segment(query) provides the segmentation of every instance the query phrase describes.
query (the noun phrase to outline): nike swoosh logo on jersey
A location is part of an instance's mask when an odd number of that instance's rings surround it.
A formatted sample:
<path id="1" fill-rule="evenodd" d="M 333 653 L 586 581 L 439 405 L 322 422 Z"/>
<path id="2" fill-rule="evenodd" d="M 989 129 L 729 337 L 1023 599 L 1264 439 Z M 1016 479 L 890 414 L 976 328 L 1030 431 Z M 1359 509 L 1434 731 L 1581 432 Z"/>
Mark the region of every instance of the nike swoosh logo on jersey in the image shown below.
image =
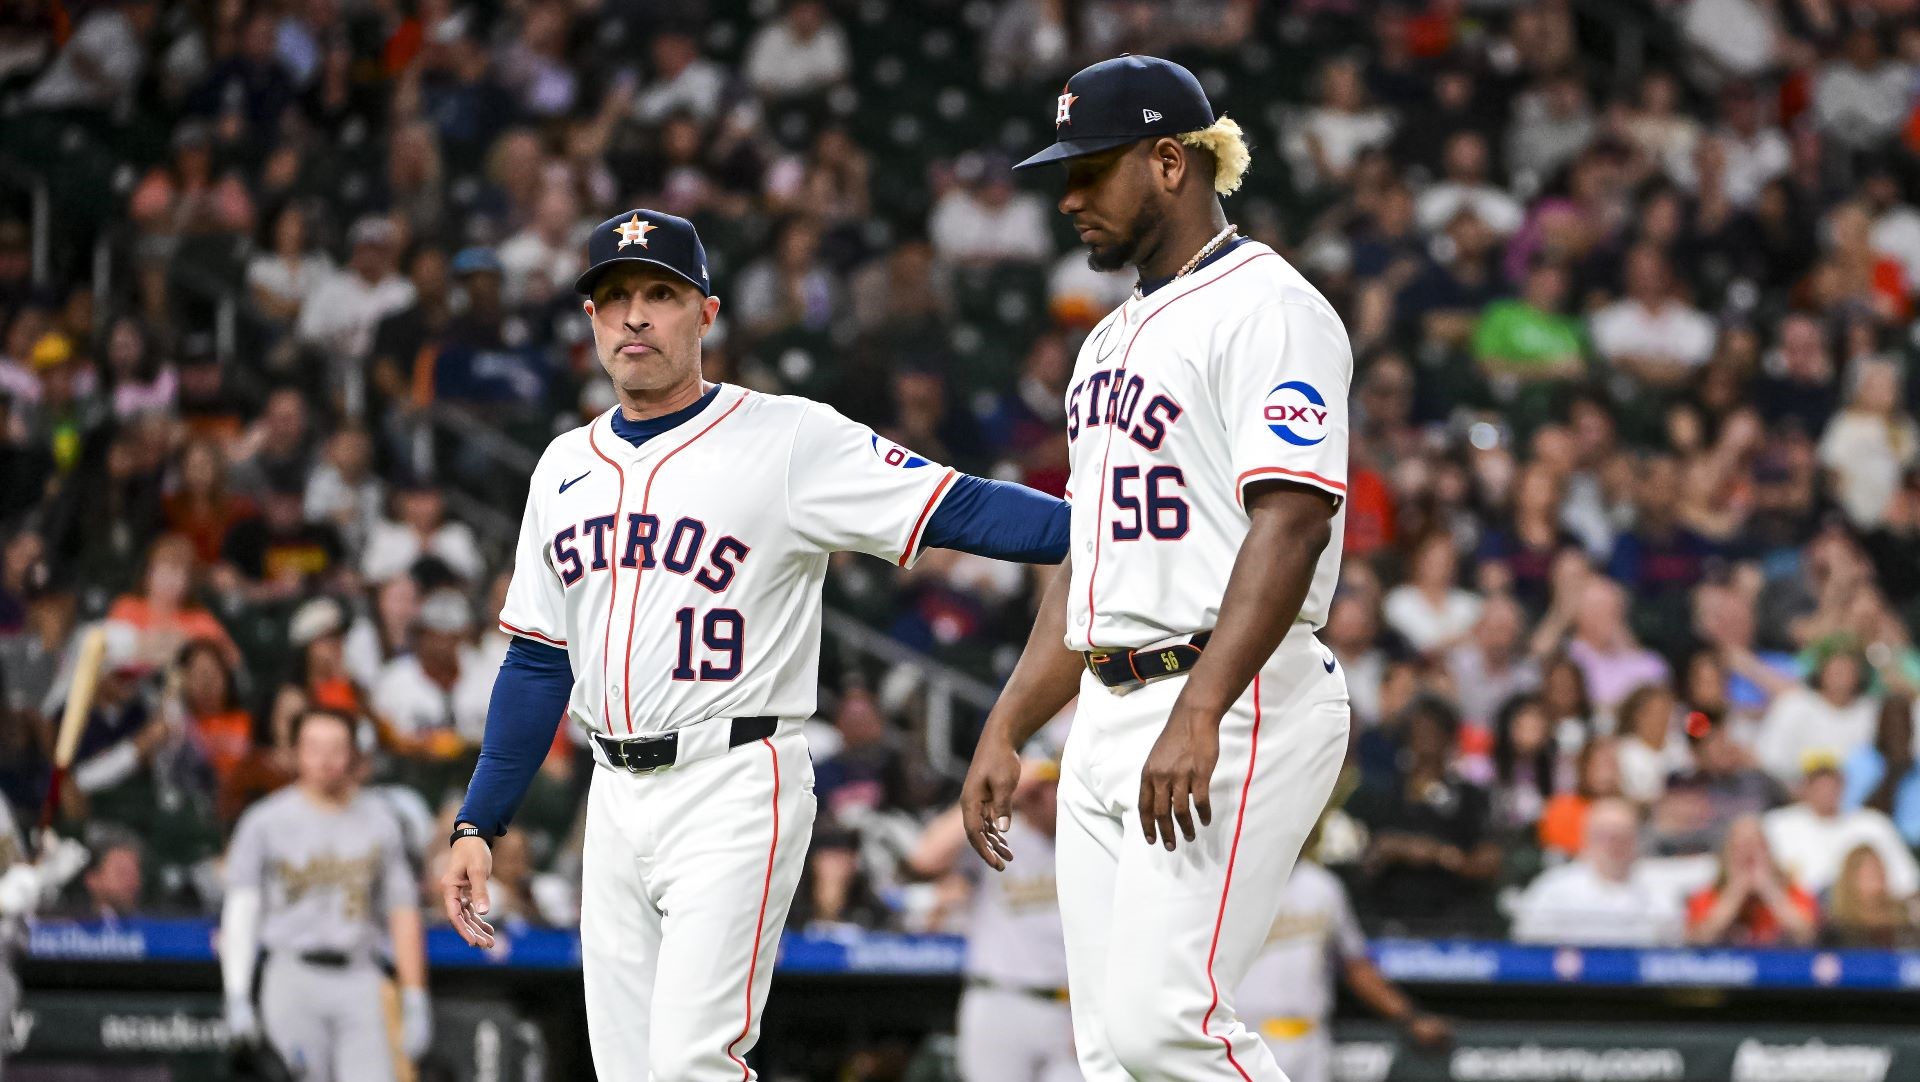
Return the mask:
<path id="1" fill-rule="evenodd" d="M 1324 669 L 1329 673 L 1334 673 L 1337 663 L 1334 658 L 1330 657 L 1323 662 Z"/>
<path id="2" fill-rule="evenodd" d="M 563 494 L 573 485 L 584 479 L 591 474 L 590 470 L 573 479 L 560 483 L 558 491 Z"/>

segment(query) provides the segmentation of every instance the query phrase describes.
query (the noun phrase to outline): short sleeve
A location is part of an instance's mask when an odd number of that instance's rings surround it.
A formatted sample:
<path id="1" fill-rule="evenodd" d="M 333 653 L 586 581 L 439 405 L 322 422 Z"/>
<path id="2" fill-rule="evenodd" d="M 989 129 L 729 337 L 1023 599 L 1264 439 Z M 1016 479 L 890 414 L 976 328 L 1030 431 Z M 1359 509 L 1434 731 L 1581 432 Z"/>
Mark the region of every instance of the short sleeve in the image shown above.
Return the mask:
<path id="1" fill-rule="evenodd" d="M 809 407 L 798 423 L 788 464 L 787 500 L 789 517 L 796 534 L 821 552 L 858 551 L 909 567 L 918 553 L 928 519 L 952 484 L 955 472 L 884 439 L 828 407 L 815 404 Z"/>
<path id="2" fill-rule="evenodd" d="M 255 811 L 243 815 L 236 828 L 224 862 L 225 887 L 229 891 L 249 888 L 260 889 L 264 887 L 264 864 L 265 858 L 263 832 L 260 816 Z"/>
<path id="3" fill-rule="evenodd" d="M 1352 371 L 1350 344 L 1336 314 L 1316 301 L 1286 300 L 1258 309 L 1227 333 L 1214 380 L 1217 407 L 1226 423 L 1236 495 L 1244 507 L 1245 487 L 1261 480 L 1285 480 L 1312 486 L 1343 500 L 1346 494 L 1349 433 L 1348 394 Z"/>
<path id="4" fill-rule="evenodd" d="M 567 647 L 564 595 L 559 573 L 551 563 L 552 546 L 540 523 L 537 504 L 530 498 L 525 509 L 515 553 L 515 561 L 508 592 L 498 620 L 502 631 L 552 646 Z"/>

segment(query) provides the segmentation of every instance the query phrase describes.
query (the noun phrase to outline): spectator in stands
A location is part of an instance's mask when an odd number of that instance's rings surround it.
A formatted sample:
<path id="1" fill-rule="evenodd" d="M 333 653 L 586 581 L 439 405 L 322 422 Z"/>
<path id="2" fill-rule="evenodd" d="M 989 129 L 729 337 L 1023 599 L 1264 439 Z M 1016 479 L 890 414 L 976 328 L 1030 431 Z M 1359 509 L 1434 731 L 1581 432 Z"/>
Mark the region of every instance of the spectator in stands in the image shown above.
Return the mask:
<path id="1" fill-rule="evenodd" d="M 191 592 L 194 579 L 194 551 L 188 538 L 169 534 L 154 541 L 148 550 L 139 592 L 120 595 L 109 608 L 106 618 L 109 624 L 125 628 L 132 637 L 131 650 L 148 670 L 171 663 L 186 643 L 203 638 L 218 643 L 224 660 L 232 666 L 241 662 L 239 651 L 220 622 L 193 599 Z"/>
<path id="2" fill-rule="evenodd" d="M 505 275 L 504 298 L 508 304 L 541 303 L 570 289 L 582 268 L 582 232 L 578 202 L 568 185 L 548 183 L 535 204 L 533 220 L 501 244 L 497 256 Z"/>
<path id="3" fill-rule="evenodd" d="M 777 228 L 771 252 L 743 269 L 732 295 L 742 333 L 758 338 L 793 330 L 822 334 L 844 311 L 845 300 L 839 280 L 820 257 L 821 234 L 815 221 L 796 215 Z"/>
<path id="4" fill-rule="evenodd" d="M 364 550 L 368 537 L 386 502 L 384 483 L 373 472 L 373 446 L 371 438 L 364 429 L 348 427 L 335 432 L 328 440 L 324 454 L 307 479 L 303 500 L 303 512 L 309 522 L 325 524 L 335 532 L 350 558 L 357 559 Z"/>
<path id="5" fill-rule="evenodd" d="M 1818 903 L 1786 874 L 1774 859 L 1758 818 L 1747 816 L 1732 822 L 1721 850 L 1718 873 L 1712 885 L 1692 894 L 1687 903 L 1687 940 L 1694 944 L 1749 946 L 1804 946 L 1813 942 L 1818 928 Z"/>
<path id="6" fill-rule="evenodd" d="M 1492 832 L 1490 800 L 1485 790 L 1459 776 L 1454 763 L 1460 721 L 1446 701 L 1429 698 L 1415 701 L 1400 718 L 1401 776 L 1364 783 L 1347 807 L 1350 813 L 1369 827 L 1373 836 L 1363 860 L 1365 890 L 1372 912 L 1409 930 L 1453 926 L 1485 919 L 1489 911 L 1489 888 L 1500 867 L 1501 852 Z"/>
<path id="7" fill-rule="evenodd" d="M 1538 659 L 1528 654 L 1523 638 L 1526 616 L 1518 602 L 1508 595 L 1496 594 L 1485 598 L 1470 636 L 1447 654 L 1447 668 L 1464 719 L 1485 726 L 1521 695 L 1537 691 L 1542 679 Z M 1551 738 L 1552 719 L 1548 719 L 1547 736 Z"/>
<path id="8" fill-rule="evenodd" d="M 1666 683 L 1650 683 L 1634 689 L 1621 704 L 1617 726 L 1622 795 L 1643 807 L 1657 801 L 1664 792 L 1669 775 L 1689 769 L 1691 762 L 1687 750 L 1675 734 L 1676 699 Z"/>
<path id="9" fill-rule="evenodd" d="M 1551 723 L 1543 703 L 1535 694 L 1516 694 L 1498 709 L 1493 730 L 1491 802 L 1493 828 L 1507 835 L 1532 836 L 1550 801 L 1571 781 L 1574 770 L 1555 742 Z"/>
<path id="10" fill-rule="evenodd" d="M 1734 734 L 1730 721 L 1696 709 L 1687 714 L 1684 725 L 1691 747 L 1692 767 L 1674 774 L 1666 781 L 1666 792 L 1654 808 L 1650 844 L 1661 855 L 1701 854 L 1718 849 L 1735 819 L 1759 816 L 1786 802 L 1785 792 L 1771 776 L 1756 766 L 1751 752 Z"/>
<path id="11" fill-rule="evenodd" d="M 253 716 L 240 706 L 233 673 L 223 655 L 219 642 L 200 638 L 185 644 L 175 664 L 178 671 L 177 709 L 182 713 L 190 743 L 212 771 L 216 785 L 224 785 L 247 755 L 253 743 Z"/>
<path id="12" fill-rule="evenodd" d="M 1587 818 L 1593 806 L 1600 801 L 1621 799 L 1621 774 L 1616 743 L 1610 737 L 1592 739 L 1583 746 L 1576 761 L 1574 788 L 1557 793 L 1543 809 L 1539 822 L 1539 840 L 1543 849 L 1569 857 L 1576 855 L 1584 844 Z"/>
<path id="13" fill-rule="evenodd" d="M 412 649 L 412 632 L 417 620 L 420 600 L 418 584 L 411 575 L 402 573 L 373 584 L 371 601 L 352 622 L 342 643 L 343 662 L 353 681 L 363 687 L 371 687 L 386 664 Z"/>
<path id="14" fill-rule="evenodd" d="M 1751 672 L 1773 696 L 1755 738 L 1755 752 L 1761 765 L 1783 783 L 1801 778 L 1808 756 L 1823 756 L 1839 762 L 1873 741 L 1878 711 L 1877 698 L 1867 689 L 1865 660 L 1851 641 L 1836 639 L 1822 645 L 1815 653 L 1812 670 L 1806 683 L 1790 681 L 1760 667 Z"/>
<path id="15" fill-rule="evenodd" d="M 77 916 L 84 921 L 96 921 L 109 926 L 140 916 L 144 887 L 142 866 L 144 851 L 138 836 L 129 831 L 110 827 L 96 831 L 89 839 L 90 862 L 80 878 L 84 897 Z"/>
<path id="16" fill-rule="evenodd" d="M 651 35 L 652 80 L 635 96 L 632 115 L 643 124 L 656 125 L 675 113 L 685 113 L 703 124 L 712 122 L 720 111 L 728 82 L 728 72 L 719 63 L 701 56 L 699 44 L 692 34 L 683 29 L 668 26 L 659 29 Z"/>
<path id="17" fill-rule="evenodd" d="M 306 208 L 297 200 L 286 203 L 269 223 L 269 234 L 246 268 L 246 281 L 254 310 L 278 330 L 289 328 L 300 315 L 300 306 L 334 271 L 334 263 L 314 246 Z"/>
<path id="18" fill-rule="evenodd" d="M 120 0 L 92 8 L 67 40 L 52 64 L 27 92 L 25 100 L 29 108 L 51 112 L 64 110 L 105 114 L 127 105 L 146 66 L 146 39 L 152 30 L 160 7 L 154 0 Z"/>
<path id="19" fill-rule="evenodd" d="M 445 498 L 435 481 L 419 476 L 394 481 L 390 489 L 394 518 L 375 522 L 369 532 L 360 568 L 367 581 L 378 584 L 405 573 L 423 556 L 434 556 L 464 580 L 475 582 L 483 575 L 484 560 L 470 526 L 462 522 L 446 519 Z"/>
<path id="20" fill-rule="evenodd" d="M 1880 856 L 1891 891 L 1901 898 L 1920 890 L 1920 867 L 1889 819 L 1877 810 L 1863 807 L 1843 812 L 1840 803 L 1844 782 L 1835 759 L 1811 756 L 1795 803 L 1768 812 L 1763 819 L 1768 842 L 1781 864 L 1807 889 L 1818 894 L 1831 888 L 1840 877 L 1842 859 L 1858 845 L 1871 846 Z"/>
<path id="21" fill-rule="evenodd" d="M 263 494 L 273 483 L 294 484 L 303 482 L 311 462 L 309 411 L 305 397 L 296 387 L 282 386 L 270 391 L 257 420 L 250 426 L 242 439 L 227 448 L 233 466 L 231 478 L 235 488 L 250 495 Z"/>
<path id="22" fill-rule="evenodd" d="M 1478 129 L 1457 130 L 1447 137 L 1443 162 L 1443 176 L 1421 193 L 1416 206 L 1416 216 L 1421 230 L 1431 234 L 1442 233 L 1464 210 L 1501 237 L 1513 234 L 1522 224 L 1524 212 L 1519 203 L 1489 179 L 1489 145 L 1486 135 Z"/>
<path id="23" fill-rule="evenodd" d="M 399 737 L 423 747 L 430 755 L 443 756 L 465 745 L 477 745 L 484 730 L 494 674 L 484 668 L 469 641 L 473 632 L 471 604 L 459 590 L 442 587 L 421 602 L 414 651 L 388 662 L 371 690 L 370 705 L 374 713 L 387 722 Z"/>
<path id="24" fill-rule="evenodd" d="M 1819 442 L 1819 461 L 1827 471 L 1833 498 L 1853 523 L 1866 530 L 1883 523 L 1887 509 L 1907 472 L 1920 465 L 1920 426 L 1900 408 L 1899 370 L 1893 362 L 1874 358 L 1857 361 L 1851 372 L 1853 390 L 1847 406 L 1834 416 Z"/>
<path id="25" fill-rule="evenodd" d="M 123 316 L 112 321 L 107 335 L 105 380 L 113 417 L 130 423 L 144 416 L 166 416 L 173 412 L 177 390 L 177 374 L 161 355 L 148 331 L 133 316 Z"/>
<path id="26" fill-rule="evenodd" d="M 1578 156 L 1596 132 L 1596 123 L 1589 106 L 1587 90 L 1576 71 L 1567 69 L 1546 76 L 1536 87 L 1521 94 L 1513 103 L 1513 119 L 1507 133 L 1506 163 L 1514 173 L 1540 183 Z"/>
<path id="27" fill-rule="evenodd" d="M 1625 296 L 1593 314 L 1591 327 L 1595 351 L 1617 370 L 1648 391 L 1668 391 L 1682 386 L 1712 356 L 1717 332 L 1711 319 L 1683 300 L 1666 256 L 1654 245 L 1642 243 L 1629 250 L 1624 261 Z"/>
<path id="28" fill-rule="evenodd" d="M 1566 654 L 1579 667 L 1597 710 L 1611 715 L 1634 688 L 1648 682 L 1667 682 L 1670 674 L 1666 661 L 1638 644 L 1626 623 L 1626 594 L 1617 583 L 1597 575 L 1588 580 L 1580 595 L 1580 608 L 1574 619 L 1574 633 L 1567 645 Z"/>
<path id="29" fill-rule="evenodd" d="M 1305 114 L 1301 122 L 1289 129 L 1300 142 L 1294 153 L 1302 167 L 1296 173 L 1306 185 L 1336 189 L 1347 184 L 1360 157 L 1367 151 L 1384 146 L 1392 139 L 1394 128 L 1392 113 L 1369 102 L 1360 62 L 1351 57 L 1337 57 L 1323 64 L 1320 75 L 1320 103 Z"/>
<path id="30" fill-rule="evenodd" d="M 196 559 L 202 567 L 210 567 L 219 561 L 222 542 L 235 524 L 254 515 L 256 511 L 252 501 L 230 490 L 227 458 L 219 444 L 209 439 L 197 438 L 187 443 L 180 455 L 175 489 L 164 500 L 166 526 L 169 531 L 187 537 L 192 544 Z"/>
<path id="31" fill-rule="evenodd" d="M 1886 863 L 1878 848 L 1863 844 L 1850 849 L 1841 860 L 1838 877 L 1827 898 L 1825 942 L 1838 947 L 1893 949 L 1920 946 L 1920 912 L 1916 912 L 1916 898 L 1910 891 L 1904 892 L 1893 889 Z"/>
<path id="32" fill-rule="evenodd" d="M 1679 943 L 1685 919 L 1679 900 L 1647 874 L 1637 858 L 1640 825 L 1637 811 L 1623 800 L 1606 799 L 1596 802 L 1587 816 L 1580 859 L 1546 872 L 1526 888 L 1514 906 L 1513 938 L 1518 941 L 1593 946 L 1659 946 Z"/>
<path id="33" fill-rule="evenodd" d="M 852 60 L 844 31 L 831 21 L 823 0 L 788 0 L 784 16 L 761 27 L 747 48 L 743 73 L 746 81 L 756 92 L 771 100 L 819 93 L 848 78 Z"/>
<path id="34" fill-rule="evenodd" d="M 1584 338 L 1578 321 L 1562 313 L 1567 294 L 1567 274 L 1558 264 L 1542 259 L 1529 268 L 1521 297 L 1496 301 L 1486 306 L 1472 330 L 1472 351 L 1483 375 L 1493 383 L 1495 391 L 1510 399 L 1527 385 L 1581 380 L 1585 377 Z"/>
<path id="35" fill-rule="evenodd" d="M 284 601 L 330 584 L 344 565 L 344 545 L 330 523 L 309 520 L 304 513 L 304 484 L 300 477 L 274 476 L 261 499 L 261 514 L 235 522 L 222 543 L 220 573 L 214 577 L 223 594 L 242 596 L 254 604 Z"/>
<path id="36" fill-rule="evenodd" d="M 1476 594 L 1457 586 L 1458 551 L 1452 534 L 1437 530 L 1414 545 L 1410 561 L 1412 571 L 1408 582 L 1386 593 L 1383 609 L 1386 622 L 1418 652 L 1442 656 L 1467 637 L 1480 617 L 1482 602 Z"/>
<path id="37" fill-rule="evenodd" d="M 1860 24 L 1847 33 L 1840 54 L 1822 68 L 1813 89 L 1813 112 L 1821 131 L 1845 148 L 1865 151 L 1892 136 L 1907 118 L 1910 101 L 1910 75 L 1902 65 L 1884 55 L 1879 32 L 1871 25 Z"/>
<path id="38" fill-rule="evenodd" d="M 952 183 L 939 195 L 928 219 L 928 235 L 939 258 L 956 264 L 1043 263 L 1053 257 L 1052 227 L 1046 202 L 1034 193 L 1015 189 L 1008 160 L 996 154 L 965 154 L 952 168 Z"/>
<path id="39" fill-rule="evenodd" d="M 1920 846 L 1920 766 L 1913 755 L 1913 731 L 1917 715 L 1911 694 L 1889 694 L 1880 707 L 1876 737 L 1871 744 L 1863 744 L 1842 762 L 1845 784 L 1841 805 L 1849 811 L 1864 806 L 1888 815 L 1909 846 Z"/>
<path id="40" fill-rule="evenodd" d="M 318 350 L 342 373 L 368 355 L 379 320 L 410 305 L 415 299 L 412 283 L 396 272 L 400 231 L 390 219 L 367 216 L 354 224 L 348 235 L 349 259 L 347 265 L 329 275 L 303 300 L 295 331 L 300 340 Z"/>

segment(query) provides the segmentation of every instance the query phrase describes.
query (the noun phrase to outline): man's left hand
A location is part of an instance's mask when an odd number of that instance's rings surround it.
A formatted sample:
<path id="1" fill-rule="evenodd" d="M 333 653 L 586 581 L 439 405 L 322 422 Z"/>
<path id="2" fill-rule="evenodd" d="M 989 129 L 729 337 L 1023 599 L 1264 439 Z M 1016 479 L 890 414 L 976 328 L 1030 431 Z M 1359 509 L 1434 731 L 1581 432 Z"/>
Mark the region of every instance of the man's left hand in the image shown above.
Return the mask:
<path id="1" fill-rule="evenodd" d="M 1415 1044 L 1427 1049 L 1443 1048 L 1452 1042 L 1452 1026 L 1444 1019 L 1435 1015 L 1420 1013 L 1407 1020 L 1405 1028 L 1409 1037 Z"/>
<path id="2" fill-rule="evenodd" d="M 1149 845 L 1157 841 L 1170 851 L 1176 848 L 1175 821 L 1187 842 L 1195 840 L 1194 812 L 1202 827 L 1211 823 L 1210 780 L 1219 755 L 1218 718 L 1178 708 L 1178 704 L 1156 741 L 1143 767 L 1138 802 L 1140 820 Z"/>

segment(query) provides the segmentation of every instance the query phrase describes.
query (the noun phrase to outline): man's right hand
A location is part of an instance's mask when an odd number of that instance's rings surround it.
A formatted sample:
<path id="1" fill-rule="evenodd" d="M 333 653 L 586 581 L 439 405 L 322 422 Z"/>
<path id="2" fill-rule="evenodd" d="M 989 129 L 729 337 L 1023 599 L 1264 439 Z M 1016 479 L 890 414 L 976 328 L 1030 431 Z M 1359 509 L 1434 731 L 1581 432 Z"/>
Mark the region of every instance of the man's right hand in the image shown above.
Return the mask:
<path id="1" fill-rule="evenodd" d="M 449 922 L 469 945 L 489 950 L 494 944 L 493 929 L 483 918 L 490 907 L 487 885 L 491 872 L 491 851 L 483 839 L 466 836 L 453 844 L 442 882 L 443 897 Z"/>
<path id="2" fill-rule="evenodd" d="M 244 998 L 234 998 L 227 1001 L 225 1007 L 225 1016 L 230 1035 L 235 1042 L 249 1042 L 259 1039 L 261 1035 L 257 1015 L 251 1002 Z"/>
<path id="3" fill-rule="evenodd" d="M 962 789 L 959 806 L 968 841 L 980 858 L 996 871 L 1002 870 L 1014 856 L 1003 833 L 1010 828 L 1012 798 L 1020 780 L 1021 762 L 1017 751 L 1008 740 L 988 732 L 983 735 L 976 749 Z"/>

